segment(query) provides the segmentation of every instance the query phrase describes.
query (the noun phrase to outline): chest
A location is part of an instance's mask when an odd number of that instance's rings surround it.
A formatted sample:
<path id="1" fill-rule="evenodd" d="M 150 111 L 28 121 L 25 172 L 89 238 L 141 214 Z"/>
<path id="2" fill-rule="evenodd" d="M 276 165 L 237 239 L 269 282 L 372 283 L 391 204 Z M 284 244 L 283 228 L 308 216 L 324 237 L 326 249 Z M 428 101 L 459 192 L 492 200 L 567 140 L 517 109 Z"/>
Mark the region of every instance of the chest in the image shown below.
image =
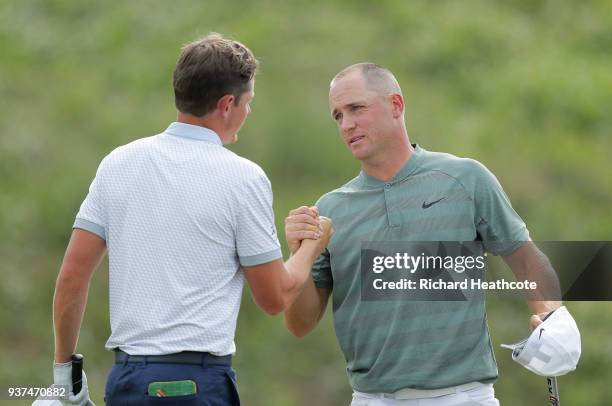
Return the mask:
<path id="1" fill-rule="evenodd" d="M 432 174 L 399 182 L 386 184 L 379 188 L 347 193 L 326 215 L 332 218 L 334 225 L 334 235 L 328 247 L 334 280 L 342 280 L 347 277 L 356 276 L 359 272 L 362 244 L 366 242 L 379 241 L 468 241 L 476 239 L 475 210 L 473 198 L 458 182 L 451 178 Z"/>

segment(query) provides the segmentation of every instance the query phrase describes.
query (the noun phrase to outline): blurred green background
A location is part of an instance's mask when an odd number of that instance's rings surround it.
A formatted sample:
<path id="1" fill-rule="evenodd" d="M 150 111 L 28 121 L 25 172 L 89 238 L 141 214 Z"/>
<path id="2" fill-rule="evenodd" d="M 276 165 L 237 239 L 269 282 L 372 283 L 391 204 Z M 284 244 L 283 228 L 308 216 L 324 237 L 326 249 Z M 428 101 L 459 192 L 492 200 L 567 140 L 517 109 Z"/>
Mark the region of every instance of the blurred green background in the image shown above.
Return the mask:
<path id="1" fill-rule="evenodd" d="M 314 202 L 319 196 L 354 177 L 360 168 L 342 144 L 327 109 L 328 81 L 344 66 L 361 61 L 374 61 L 394 71 L 405 93 L 407 127 L 412 140 L 426 148 L 478 159 L 497 175 L 535 240 L 611 240 L 612 183 L 610 158 L 612 126 L 612 1 L 330 1 L 168 2 L 136 1 L 108 3 L 70 0 L 0 1 L 0 271 L 0 385 L 50 384 L 53 347 L 51 307 L 54 284 L 75 215 L 102 158 L 116 146 L 163 131 L 175 116 L 170 78 L 182 44 L 214 30 L 246 43 L 261 61 L 253 110 L 232 150 L 262 165 L 273 183 L 277 227 L 282 238 L 283 218 L 290 208 Z M 257 310 L 246 289 L 236 337 L 238 350 L 234 361 L 244 405 L 344 405 L 351 402 L 345 367 L 328 314 L 314 332 L 304 339 L 295 339 L 284 329 L 281 316 L 270 317 Z M 612 398 L 612 304 L 603 302 L 567 303 L 583 334 L 583 355 L 577 371 L 558 380 L 564 405 L 609 405 Z M 489 319 L 500 375 L 496 390 L 502 405 L 544 405 L 546 401 L 546 381 L 513 363 L 498 344 L 516 340 L 527 333 L 528 310 L 522 299 L 491 294 L 488 301 Z M 102 405 L 105 379 L 113 360 L 102 347 L 109 334 L 106 263 L 95 274 L 78 349 L 84 353 L 93 401 Z"/>

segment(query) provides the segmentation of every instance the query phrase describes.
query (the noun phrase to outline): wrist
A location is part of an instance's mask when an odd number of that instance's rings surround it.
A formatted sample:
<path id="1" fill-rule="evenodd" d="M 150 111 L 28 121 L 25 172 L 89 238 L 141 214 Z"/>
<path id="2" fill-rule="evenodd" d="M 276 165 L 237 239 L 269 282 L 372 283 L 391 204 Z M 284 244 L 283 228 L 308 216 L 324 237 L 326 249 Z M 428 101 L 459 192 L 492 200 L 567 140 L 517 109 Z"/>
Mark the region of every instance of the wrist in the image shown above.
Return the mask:
<path id="1" fill-rule="evenodd" d="M 321 252 L 318 249 L 318 243 L 316 240 L 312 240 L 304 240 L 299 248 L 296 253 L 300 253 L 305 256 L 309 261 L 314 262 Z"/>
<path id="2" fill-rule="evenodd" d="M 56 353 L 54 357 L 54 363 L 58 364 L 62 364 L 71 362 L 72 360 L 72 354 L 63 354 L 60 352 L 56 352 Z"/>
<path id="3" fill-rule="evenodd" d="M 299 249 L 301 245 L 301 243 L 300 241 L 294 242 L 287 241 L 287 245 L 290 253 L 290 256 L 295 255 L 296 253 Z"/>
<path id="4" fill-rule="evenodd" d="M 559 301 L 541 301 L 543 302 L 538 302 L 537 305 L 532 308 L 533 314 L 540 315 L 544 314 L 545 315 L 551 312 L 556 310 L 562 306 L 562 303 Z"/>
<path id="5" fill-rule="evenodd" d="M 55 357 L 54 360 L 54 364 L 63 364 L 72 362 L 71 357 Z"/>

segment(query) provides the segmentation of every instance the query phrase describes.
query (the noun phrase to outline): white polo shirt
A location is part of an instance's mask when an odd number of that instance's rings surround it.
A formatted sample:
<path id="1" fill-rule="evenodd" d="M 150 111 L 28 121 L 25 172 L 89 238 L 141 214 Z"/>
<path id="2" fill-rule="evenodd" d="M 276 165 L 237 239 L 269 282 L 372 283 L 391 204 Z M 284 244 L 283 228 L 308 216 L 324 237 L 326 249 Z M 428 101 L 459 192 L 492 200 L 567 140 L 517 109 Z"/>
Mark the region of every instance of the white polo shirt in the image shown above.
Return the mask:
<path id="1" fill-rule="evenodd" d="M 109 257 L 111 335 L 106 344 L 107 349 L 119 348 L 132 355 L 156 355 L 188 351 L 204 351 L 219 355 L 235 353 L 234 335 L 243 285 L 243 274 L 239 266 L 254 266 L 282 258 L 274 222 L 271 185 L 262 169 L 254 163 L 224 148 L 217 134 L 207 128 L 174 122 L 162 134 L 138 140 L 116 149 L 103 159 L 77 216 L 74 227 L 95 233 L 106 240 Z"/>

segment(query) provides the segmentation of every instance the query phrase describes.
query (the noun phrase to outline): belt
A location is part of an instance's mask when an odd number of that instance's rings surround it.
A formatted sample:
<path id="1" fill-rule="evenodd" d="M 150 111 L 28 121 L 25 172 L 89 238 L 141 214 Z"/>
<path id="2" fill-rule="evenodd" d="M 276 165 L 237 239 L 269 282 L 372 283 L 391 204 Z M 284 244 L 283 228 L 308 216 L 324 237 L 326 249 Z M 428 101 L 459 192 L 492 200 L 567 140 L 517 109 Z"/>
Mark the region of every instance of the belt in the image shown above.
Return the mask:
<path id="1" fill-rule="evenodd" d="M 128 363 L 151 363 L 174 364 L 210 365 L 222 365 L 231 366 L 232 359 L 232 355 L 216 356 L 206 352 L 185 352 L 163 355 L 130 355 L 119 349 L 115 349 L 115 364 Z"/>

